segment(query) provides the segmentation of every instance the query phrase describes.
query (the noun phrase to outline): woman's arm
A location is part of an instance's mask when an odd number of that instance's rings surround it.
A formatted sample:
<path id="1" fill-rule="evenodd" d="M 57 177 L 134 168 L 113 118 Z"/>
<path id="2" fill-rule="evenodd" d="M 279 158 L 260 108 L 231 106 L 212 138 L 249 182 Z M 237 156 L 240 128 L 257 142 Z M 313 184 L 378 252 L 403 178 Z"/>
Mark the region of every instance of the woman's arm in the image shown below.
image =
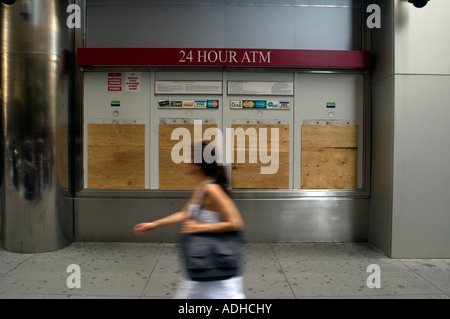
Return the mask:
<path id="1" fill-rule="evenodd" d="M 176 224 L 183 222 L 186 218 L 187 215 L 185 210 L 179 212 L 177 212 L 164 218 L 152 222 L 146 223 L 142 223 L 138 224 L 133 228 L 133 232 L 138 235 L 142 235 L 149 231 L 154 230 L 154 229 L 166 226 Z"/>

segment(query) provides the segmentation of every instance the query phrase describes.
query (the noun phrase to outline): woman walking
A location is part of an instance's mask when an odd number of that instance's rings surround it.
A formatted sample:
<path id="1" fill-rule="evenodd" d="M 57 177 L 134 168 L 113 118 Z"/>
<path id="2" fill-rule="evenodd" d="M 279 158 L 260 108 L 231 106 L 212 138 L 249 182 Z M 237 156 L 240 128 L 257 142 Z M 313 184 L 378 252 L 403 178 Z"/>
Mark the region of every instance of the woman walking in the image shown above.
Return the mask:
<path id="1" fill-rule="evenodd" d="M 133 228 L 134 234 L 141 235 L 157 228 L 175 224 L 181 224 L 181 232 L 187 234 L 210 233 L 220 233 L 242 231 L 244 224 L 241 215 L 228 193 L 228 180 L 223 166 L 219 166 L 215 159 L 209 164 L 202 155 L 202 163 L 189 163 L 187 173 L 197 180 L 197 184 L 189 200 L 182 210 L 166 217 L 152 222 L 138 224 Z M 210 281 L 197 281 L 186 279 L 182 281 L 174 298 L 187 299 L 240 299 L 245 298 L 243 291 L 243 278 L 238 275 L 226 279 Z M 203 156 L 206 143 L 202 143 L 201 151 Z"/>

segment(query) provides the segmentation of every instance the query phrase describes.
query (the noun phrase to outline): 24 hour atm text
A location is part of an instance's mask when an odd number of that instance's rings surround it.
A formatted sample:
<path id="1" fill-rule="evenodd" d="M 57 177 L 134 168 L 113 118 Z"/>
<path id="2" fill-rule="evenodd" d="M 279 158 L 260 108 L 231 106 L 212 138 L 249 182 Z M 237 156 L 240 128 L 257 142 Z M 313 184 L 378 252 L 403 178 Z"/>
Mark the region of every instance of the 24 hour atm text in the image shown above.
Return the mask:
<path id="1" fill-rule="evenodd" d="M 261 63 L 270 64 L 271 62 L 271 51 L 266 51 L 266 52 L 255 50 L 236 51 L 232 50 L 189 50 L 191 51 L 180 50 L 179 52 L 180 56 L 179 63 L 218 63 L 216 62 L 225 63 L 246 63 L 250 64 L 254 63 L 263 64 Z"/>

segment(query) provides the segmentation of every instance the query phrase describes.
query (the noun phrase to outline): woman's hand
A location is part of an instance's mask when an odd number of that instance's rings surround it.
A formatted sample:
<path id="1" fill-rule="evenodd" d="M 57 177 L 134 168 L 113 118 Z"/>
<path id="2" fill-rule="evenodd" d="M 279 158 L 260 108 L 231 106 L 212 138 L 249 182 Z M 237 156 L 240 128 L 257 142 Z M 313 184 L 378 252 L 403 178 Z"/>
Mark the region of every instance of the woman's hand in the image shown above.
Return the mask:
<path id="1" fill-rule="evenodd" d="M 140 223 L 133 227 L 133 232 L 137 235 L 142 235 L 149 231 L 153 230 L 157 228 L 157 224 L 153 222 L 149 223 Z"/>
<path id="2" fill-rule="evenodd" d="M 198 222 L 198 221 L 192 219 L 188 219 L 182 224 L 181 231 L 183 233 L 188 233 L 192 234 L 196 233 L 207 232 L 209 224 L 203 224 Z"/>

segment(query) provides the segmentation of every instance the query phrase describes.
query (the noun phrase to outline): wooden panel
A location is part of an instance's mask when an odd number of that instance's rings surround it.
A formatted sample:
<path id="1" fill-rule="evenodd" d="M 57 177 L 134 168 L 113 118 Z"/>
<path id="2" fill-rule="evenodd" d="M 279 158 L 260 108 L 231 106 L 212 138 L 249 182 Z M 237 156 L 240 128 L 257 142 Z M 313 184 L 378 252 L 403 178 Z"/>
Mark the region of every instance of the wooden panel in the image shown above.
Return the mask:
<path id="1" fill-rule="evenodd" d="M 301 179 L 302 189 L 356 189 L 357 185 L 357 149 L 358 129 L 356 125 L 302 125 L 302 168 Z"/>
<path id="2" fill-rule="evenodd" d="M 302 125 L 302 148 L 307 147 L 323 147 L 328 148 L 345 147 L 358 148 L 358 127 L 355 125 Z"/>
<path id="3" fill-rule="evenodd" d="M 145 189 L 145 124 L 88 124 L 88 187 L 92 189 Z"/>
<path id="4" fill-rule="evenodd" d="M 173 130 L 180 128 L 185 128 L 190 132 L 191 140 L 190 146 L 194 144 L 194 124 L 161 124 L 159 127 L 159 188 L 162 189 L 191 190 L 196 186 L 197 181 L 191 176 L 186 173 L 186 165 L 190 165 L 182 162 L 178 164 L 173 161 L 171 155 L 173 147 L 181 141 L 179 140 L 171 140 Z M 207 124 L 203 124 L 202 127 L 203 132 L 209 128 L 217 128 L 217 125 Z"/>
<path id="5" fill-rule="evenodd" d="M 233 130 L 241 128 L 246 132 L 250 133 L 252 128 L 255 130 L 256 136 L 252 135 L 245 138 L 245 144 L 236 138 L 235 139 L 233 151 L 234 153 L 234 162 L 232 165 L 232 189 L 289 189 L 289 125 L 268 125 L 264 124 L 254 125 L 232 125 Z M 260 138 L 260 129 L 267 129 L 267 153 L 270 154 L 272 143 L 277 142 L 271 140 L 271 129 L 278 129 L 278 150 L 276 150 L 278 157 L 278 170 L 273 174 L 261 174 L 261 167 L 267 167 L 271 165 L 270 163 L 261 163 L 259 155 L 259 146 L 253 147 L 250 142 L 251 137 Z M 238 152 L 245 152 L 245 163 L 238 163 Z M 256 152 L 257 158 L 257 163 L 250 163 L 250 152 Z"/>

